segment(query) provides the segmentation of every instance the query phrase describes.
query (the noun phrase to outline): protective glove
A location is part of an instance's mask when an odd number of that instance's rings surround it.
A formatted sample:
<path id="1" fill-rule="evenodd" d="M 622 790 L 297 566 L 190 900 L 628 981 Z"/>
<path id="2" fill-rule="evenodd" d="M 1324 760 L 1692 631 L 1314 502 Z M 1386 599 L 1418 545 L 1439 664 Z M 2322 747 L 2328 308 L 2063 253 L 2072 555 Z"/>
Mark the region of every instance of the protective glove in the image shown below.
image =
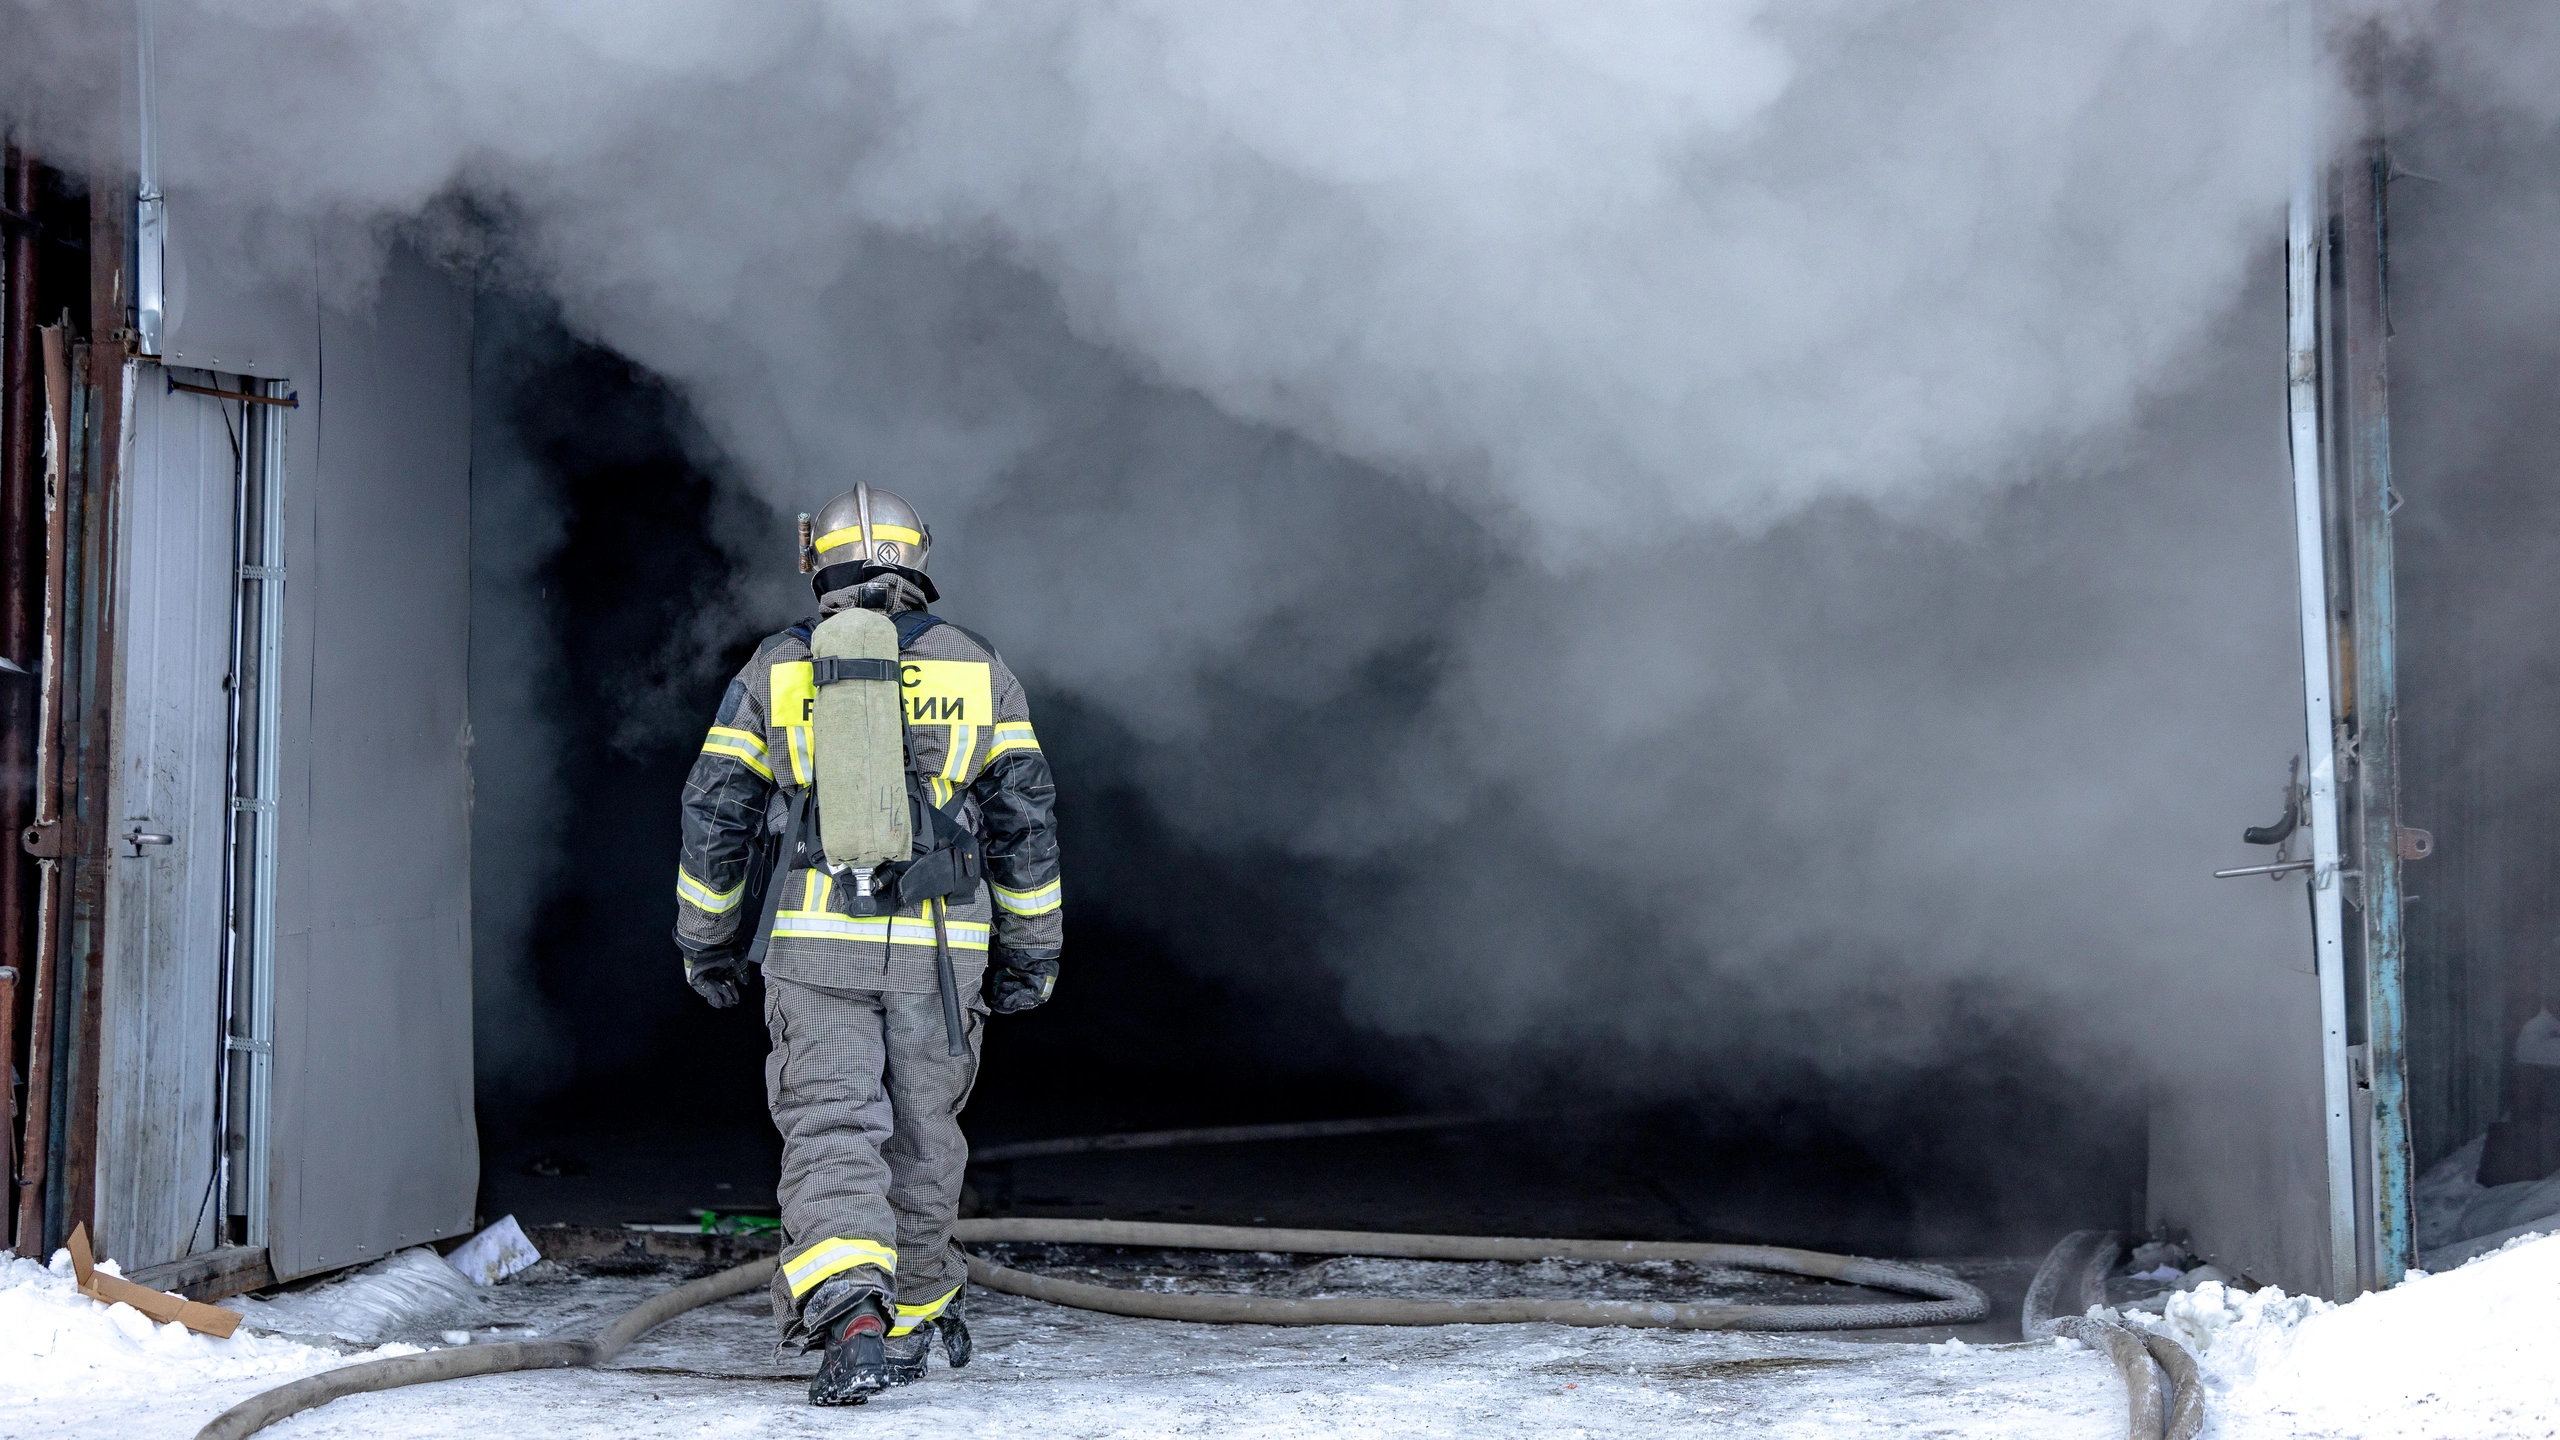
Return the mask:
<path id="1" fill-rule="evenodd" d="M 714 1009 L 726 1009 L 737 1005 L 745 984 L 744 965 L 737 958 L 714 955 L 698 956 L 687 954 L 684 959 L 685 981 Z"/>
<path id="2" fill-rule="evenodd" d="M 1046 1002 L 1054 992 L 1060 963 L 1056 958 L 1025 960 L 999 956 L 989 967 L 984 985 L 984 995 L 990 1010 L 996 1014 L 1013 1014 L 1030 1010 Z"/>

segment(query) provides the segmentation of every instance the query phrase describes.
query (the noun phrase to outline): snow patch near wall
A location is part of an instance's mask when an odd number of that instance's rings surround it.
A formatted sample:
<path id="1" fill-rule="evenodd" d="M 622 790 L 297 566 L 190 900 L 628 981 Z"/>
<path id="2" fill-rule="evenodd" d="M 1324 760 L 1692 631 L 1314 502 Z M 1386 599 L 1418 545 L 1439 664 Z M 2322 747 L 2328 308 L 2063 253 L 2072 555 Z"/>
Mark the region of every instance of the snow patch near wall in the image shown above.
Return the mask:
<path id="1" fill-rule="evenodd" d="M 30 1434 L 33 1412 L 61 1401 L 113 1393 L 126 1397 L 193 1394 L 206 1386 L 252 1380 L 277 1381 L 347 1362 L 340 1353 L 251 1332 L 246 1328 L 224 1340 L 197 1334 L 176 1323 L 158 1324 L 126 1305 L 106 1305 L 78 1292 L 67 1252 L 58 1252 L 50 1267 L 19 1258 L 0 1262 L 0 1434 Z M 415 1347 L 398 1345 L 357 1358 L 413 1352 Z M 101 1271 L 113 1271 L 113 1262 L 101 1262 Z"/>
<path id="2" fill-rule="evenodd" d="M 2149 1327 L 2173 1335 L 2195 1351 L 2208 1389 L 2209 1436 L 2219 1440 L 2269 1440 L 2296 1436 L 2423 1437 L 2538 1436 L 2560 1435 L 2560 1389 L 2550 1357 L 2560 1353 L 2560 1236 L 2522 1238 L 2449 1274 L 2414 1272 L 2404 1285 L 2341 1306 L 2268 1288 L 2250 1294 L 2214 1283 L 2169 1298 L 2163 1315 Z"/>

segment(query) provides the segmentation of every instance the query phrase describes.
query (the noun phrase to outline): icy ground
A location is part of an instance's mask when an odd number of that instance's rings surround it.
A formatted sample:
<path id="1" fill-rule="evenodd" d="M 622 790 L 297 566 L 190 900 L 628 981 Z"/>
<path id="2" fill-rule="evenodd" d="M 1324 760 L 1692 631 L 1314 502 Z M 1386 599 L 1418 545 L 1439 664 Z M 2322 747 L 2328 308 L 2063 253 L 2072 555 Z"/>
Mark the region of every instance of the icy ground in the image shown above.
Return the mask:
<path id="1" fill-rule="evenodd" d="M 925 1422 L 978 1436 L 1329 1435 L 1928 1435 L 1948 1437 L 2119 1437 L 2125 1433 L 2122 1387 L 2098 1354 L 2048 1345 L 1944 1346 L 1821 1338 L 1507 1326 L 1424 1329 L 1209 1327 L 1126 1320 L 974 1291 L 978 1360 L 853 1411 L 812 1411 L 802 1398 L 812 1359 L 776 1355 L 761 1294 L 693 1313 L 642 1339 L 609 1370 L 488 1377 L 344 1399 L 270 1430 L 279 1439 L 358 1436 L 775 1437 L 891 1433 Z M 2342 1307 L 2207 1286 L 2177 1300 L 2166 1323 L 2201 1347 L 2216 1440 L 2314 1436 L 2560 1437 L 2560 1243 L 2520 1242 L 2464 1268 Z M 250 1333 L 223 1343 L 171 1332 L 87 1301 L 44 1268 L 18 1261 L 0 1272 L 0 1435 L 180 1439 L 239 1398 L 357 1350 L 351 1342 L 309 1347 Z M 587 1332 L 682 1274 L 582 1274 L 547 1263 L 497 1287 L 448 1287 L 413 1255 L 364 1278 L 290 1297 L 255 1323 L 347 1321 L 392 1288 L 406 1291 L 398 1319 L 376 1315 L 369 1339 L 472 1340 Z"/>

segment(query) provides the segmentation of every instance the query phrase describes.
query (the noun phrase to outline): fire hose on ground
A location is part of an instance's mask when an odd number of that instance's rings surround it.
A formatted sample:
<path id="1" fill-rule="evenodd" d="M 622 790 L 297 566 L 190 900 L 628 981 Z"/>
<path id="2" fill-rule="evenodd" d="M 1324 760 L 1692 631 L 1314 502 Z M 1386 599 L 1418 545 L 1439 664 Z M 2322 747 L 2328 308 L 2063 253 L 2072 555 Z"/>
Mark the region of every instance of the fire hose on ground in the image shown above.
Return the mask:
<path id="1" fill-rule="evenodd" d="M 1805 1331 L 1967 1324 L 1989 1315 L 1983 1292 L 1961 1279 L 1913 1265 L 1777 1247 L 1656 1242 L 1497 1238 L 1030 1218 L 978 1218 L 959 1221 L 953 1234 L 964 1242 L 1073 1244 L 1471 1261 L 1574 1260 L 1607 1263 L 1686 1261 L 1863 1286 L 1921 1297 L 1913 1300 L 1857 1304 L 1725 1304 L 1535 1299 L 1435 1300 L 1352 1297 L 1294 1298 L 1140 1292 L 1031 1274 L 973 1255 L 968 1260 L 971 1283 L 1003 1293 L 1130 1317 L 1208 1323 L 1290 1325 L 1429 1325 L 1531 1323 L 1708 1330 Z M 317 1374 L 250 1397 L 202 1427 L 196 1440 L 243 1440 L 269 1424 L 341 1397 L 448 1379 L 540 1369 L 592 1367 L 609 1363 L 640 1335 L 690 1310 L 769 1285 L 778 1262 L 766 1258 L 679 1286 L 629 1311 L 593 1340 L 534 1340 L 459 1347 L 357 1364 Z"/>
<path id="2" fill-rule="evenodd" d="M 2070 1233 L 2051 1250 L 2030 1285 L 2021 1316 L 2022 1334 L 2031 1341 L 2060 1335 L 2107 1354 L 2126 1382 L 2130 1440 L 2194 1440 L 2204 1425 L 2203 1387 L 2193 1354 L 2173 1337 L 2085 1314 L 2087 1310 L 2105 1305 L 2104 1283 L 2124 1248 L 2118 1232 L 2086 1230 Z"/>

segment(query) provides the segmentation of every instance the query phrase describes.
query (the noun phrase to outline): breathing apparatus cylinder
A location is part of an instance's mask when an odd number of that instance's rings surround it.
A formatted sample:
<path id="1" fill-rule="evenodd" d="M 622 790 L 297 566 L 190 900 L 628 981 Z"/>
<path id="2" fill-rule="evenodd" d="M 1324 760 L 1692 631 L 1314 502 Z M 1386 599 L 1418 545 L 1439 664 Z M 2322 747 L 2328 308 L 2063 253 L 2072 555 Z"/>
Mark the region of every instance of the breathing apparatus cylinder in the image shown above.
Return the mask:
<path id="1" fill-rule="evenodd" d="M 823 620 L 812 632 L 813 665 L 821 672 L 810 716 L 822 846 L 829 863 L 866 873 L 883 863 L 908 859 L 914 841 L 908 800 L 897 630 L 893 620 L 877 611 L 853 607 Z M 826 683 L 840 677 L 850 683 Z"/>

